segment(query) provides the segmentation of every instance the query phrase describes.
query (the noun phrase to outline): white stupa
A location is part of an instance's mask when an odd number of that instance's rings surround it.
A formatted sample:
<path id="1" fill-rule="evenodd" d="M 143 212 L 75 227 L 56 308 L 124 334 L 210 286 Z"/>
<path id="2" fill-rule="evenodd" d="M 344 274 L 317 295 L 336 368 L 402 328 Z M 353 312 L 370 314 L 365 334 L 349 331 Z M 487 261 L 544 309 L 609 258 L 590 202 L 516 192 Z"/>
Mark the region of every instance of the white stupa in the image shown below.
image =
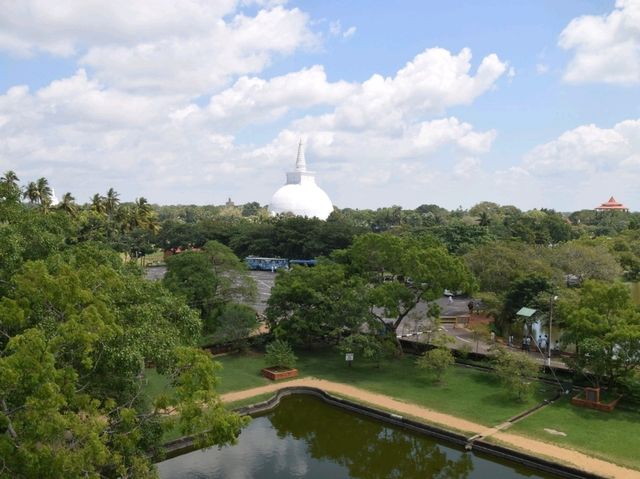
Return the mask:
<path id="1" fill-rule="evenodd" d="M 288 212 L 298 216 L 315 217 L 325 221 L 334 209 L 331 201 L 327 194 L 319 187 L 315 184 L 315 173 L 307 170 L 302 141 L 300 139 L 295 167 L 295 171 L 287 173 L 287 180 L 286 184 L 275 192 L 269 205 L 269 210 L 272 215 Z"/>

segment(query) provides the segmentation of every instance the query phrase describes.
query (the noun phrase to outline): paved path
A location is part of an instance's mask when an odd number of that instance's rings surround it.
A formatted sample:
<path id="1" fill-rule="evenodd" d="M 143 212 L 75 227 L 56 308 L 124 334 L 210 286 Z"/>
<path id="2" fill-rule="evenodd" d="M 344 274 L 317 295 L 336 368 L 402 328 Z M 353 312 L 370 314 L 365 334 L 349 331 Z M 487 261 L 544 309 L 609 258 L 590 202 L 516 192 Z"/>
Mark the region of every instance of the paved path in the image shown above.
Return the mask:
<path id="1" fill-rule="evenodd" d="M 332 393 L 350 397 L 366 403 L 422 419 L 428 422 L 437 424 L 446 429 L 452 429 L 469 433 L 475 435 L 479 434 L 485 437 L 490 435 L 505 444 L 538 456 L 542 456 L 590 472 L 607 477 L 626 479 L 640 479 L 640 471 L 628 469 L 587 455 L 576 451 L 522 436 L 504 432 L 496 428 L 491 428 L 450 415 L 438 412 L 424 407 L 409 403 L 384 395 L 347 385 L 314 378 L 304 378 L 285 382 L 272 384 L 252 389 L 224 394 L 221 398 L 223 402 L 231 402 L 249 398 L 266 393 L 274 392 L 282 388 L 301 386 L 313 387 Z"/>

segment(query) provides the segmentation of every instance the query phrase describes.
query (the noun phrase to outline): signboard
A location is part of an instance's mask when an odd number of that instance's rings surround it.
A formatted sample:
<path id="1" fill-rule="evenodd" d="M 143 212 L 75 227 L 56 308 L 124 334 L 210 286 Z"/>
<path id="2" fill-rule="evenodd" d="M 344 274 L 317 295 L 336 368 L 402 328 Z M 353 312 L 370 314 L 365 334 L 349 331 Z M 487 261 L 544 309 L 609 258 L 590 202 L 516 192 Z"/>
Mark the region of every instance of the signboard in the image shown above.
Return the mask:
<path id="1" fill-rule="evenodd" d="M 345 360 L 349 362 L 350 362 L 354 360 L 354 353 L 346 353 L 345 356 Z"/>

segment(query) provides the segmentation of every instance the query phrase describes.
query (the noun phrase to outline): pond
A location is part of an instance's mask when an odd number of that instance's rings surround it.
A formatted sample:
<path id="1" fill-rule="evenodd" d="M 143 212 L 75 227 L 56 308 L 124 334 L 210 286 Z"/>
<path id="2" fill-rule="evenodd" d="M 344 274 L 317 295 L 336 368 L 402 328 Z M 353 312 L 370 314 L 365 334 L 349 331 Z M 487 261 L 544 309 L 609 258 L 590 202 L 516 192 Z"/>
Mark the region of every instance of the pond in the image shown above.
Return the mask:
<path id="1" fill-rule="evenodd" d="M 237 446 L 196 451 L 159 463 L 158 467 L 161 478 L 223 479 L 328 478 L 388 479 L 392 478 L 405 479 L 421 478 L 456 479 L 497 477 L 505 479 L 518 478 L 548 478 L 555 477 L 516 464 L 465 451 L 461 448 L 358 414 L 327 404 L 319 398 L 307 395 L 294 395 L 283 398 L 278 406 L 270 412 L 255 418 L 241 434 Z"/>

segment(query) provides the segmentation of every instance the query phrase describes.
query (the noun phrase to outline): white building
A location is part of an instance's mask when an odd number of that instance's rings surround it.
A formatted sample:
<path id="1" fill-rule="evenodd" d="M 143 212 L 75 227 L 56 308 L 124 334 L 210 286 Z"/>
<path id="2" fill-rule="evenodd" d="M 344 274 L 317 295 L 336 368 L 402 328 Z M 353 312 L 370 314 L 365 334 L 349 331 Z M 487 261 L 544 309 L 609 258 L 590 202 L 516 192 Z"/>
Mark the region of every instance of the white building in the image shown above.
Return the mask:
<path id="1" fill-rule="evenodd" d="M 295 171 L 287 173 L 287 183 L 275 192 L 269 205 L 269 210 L 272 215 L 283 213 L 291 213 L 298 216 L 315 217 L 325 221 L 334 209 L 329 196 L 315 183 L 315 173 L 307 170 L 302 141 L 300 139 L 295 167 Z"/>

